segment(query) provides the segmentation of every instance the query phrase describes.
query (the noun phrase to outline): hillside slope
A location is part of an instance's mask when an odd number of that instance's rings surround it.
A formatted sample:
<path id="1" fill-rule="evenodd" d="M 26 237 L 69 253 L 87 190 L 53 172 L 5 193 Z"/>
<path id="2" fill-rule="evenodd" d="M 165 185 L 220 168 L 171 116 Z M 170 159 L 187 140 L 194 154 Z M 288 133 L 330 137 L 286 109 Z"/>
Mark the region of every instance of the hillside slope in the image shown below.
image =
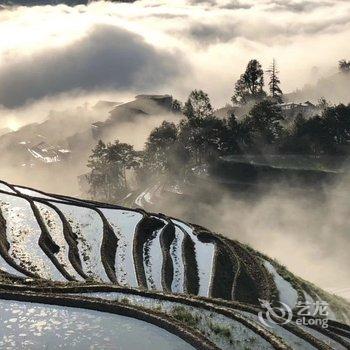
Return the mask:
<path id="1" fill-rule="evenodd" d="M 349 347 L 350 328 L 344 325 L 350 318 L 350 304 L 329 294 L 295 276 L 274 261 L 248 247 L 202 228 L 162 214 L 148 213 L 144 211 L 50 194 L 1 182 L 0 187 L 0 299 L 37 302 L 51 305 L 76 306 L 120 314 L 126 314 L 164 327 L 199 349 L 245 349 L 252 341 L 253 349 L 315 349 L 345 349 Z M 292 321 L 288 323 L 280 322 L 271 329 L 258 320 L 262 300 L 276 306 L 283 302 L 296 312 L 300 305 L 315 305 L 317 300 L 328 301 L 330 323 L 327 329 L 314 325 L 310 327 L 300 327 Z"/>

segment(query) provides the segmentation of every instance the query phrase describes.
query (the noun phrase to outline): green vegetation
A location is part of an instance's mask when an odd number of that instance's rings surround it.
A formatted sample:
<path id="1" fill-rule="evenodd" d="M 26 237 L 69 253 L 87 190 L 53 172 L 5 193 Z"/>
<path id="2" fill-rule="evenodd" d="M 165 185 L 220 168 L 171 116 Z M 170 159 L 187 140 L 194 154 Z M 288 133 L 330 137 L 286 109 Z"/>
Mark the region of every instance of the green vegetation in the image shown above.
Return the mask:
<path id="1" fill-rule="evenodd" d="M 179 306 L 177 306 L 172 309 L 171 316 L 174 318 L 190 327 L 197 328 L 200 317 L 192 315 L 189 311 L 187 311 L 185 307 Z"/>
<path id="2" fill-rule="evenodd" d="M 205 318 L 204 320 L 206 325 L 203 329 L 203 324 L 201 324 L 201 317 L 197 315 L 194 315 L 183 306 L 177 306 L 172 309 L 170 314 L 171 316 L 181 322 L 190 327 L 195 328 L 202 332 L 203 334 L 208 335 L 211 333 L 221 339 L 225 339 L 232 344 L 233 340 L 231 332 L 229 327 L 221 324 L 214 323 L 209 319 Z"/>
<path id="3" fill-rule="evenodd" d="M 162 312 L 162 306 L 161 305 L 157 305 L 153 310 L 157 312 Z"/>
<path id="4" fill-rule="evenodd" d="M 266 94 L 263 89 L 264 85 L 264 72 L 260 63 L 255 59 L 250 60 L 245 71 L 236 82 L 234 94 L 231 99 L 234 104 L 245 104 L 252 101 L 257 101 L 262 99 L 266 97 Z"/>
<path id="5" fill-rule="evenodd" d="M 93 198 L 100 198 L 110 202 L 114 200 L 119 196 L 125 194 L 127 190 L 126 170 L 138 167 L 137 155 L 132 146 L 118 141 L 117 139 L 115 142 L 106 144 L 100 140 L 97 145 L 93 150 L 87 165 L 91 170 L 88 176 L 88 181 L 90 185 L 90 193 Z"/>
<path id="6" fill-rule="evenodd" d="M 124 297 L 124 298 L 121 299 L 121 303 L 126 304 L 124 305 L 129 305 L 130 304 L 130 300 L 129 299 Z"/>
<path id="7" fill-rule="evenodd" d="M 213 332 L 215 334 L 221 337 L 224 337 L 230 339 L 231 337 L 231 333 L 229 327 L 217 324 L 215 324 L 211 322 L 209 322 L 209 327 Z"/>
<path id="8" fill-rule="evenodd" d="M 127 178 L 127 171 L 132 170 L 138 183 L 147 179 L 162 176 L 183 181 L 190 178 L 201 167 L 213 164 L 222 156 L 261 155 L 303 155 L 317 159 L 321 156 L 348 155 L 350 142 L 350 105 L 341 104 L 332 106 L 325 100 L 321 98 L 313 116 L 300 114 L 287 120 L 280 103 L 283 99 L 275 60 L 268 71 L 269 77 L 269 96 L 264 90 L 264 72 L 258 60 L 251 60 L 246 69 L 236 84 L 232 101 L 246 113 L 238 119 L 234 112 L 234 107 L 229 107 L 227 116 L 219 118 L 213 108 L 208 94 L 201 90 L 193 90 L 183 105 L 177 100 L 173 101 L 173 113 L 182 112 L 183 117 L 178 124 L 166 121 L 151 131 L 143 151 L 137 153 L 132 146 L 118 141 L 106 144 L 100 140 L 93 150 L 87 163 L 91 171 L 87 178 L 90 186 L 90 195 L 95 199 L 112 202 L 125 197 L 131 191 Z M 341 71 L 346 72 L 349 61 L 340 61 L 339 66 Z"/>
<path id="9" fill-rule="evenodd" d="M 347 321 L 344 316 L 345 313 L 350 318 L 350 309 L 348 301 L 336 295 L 326 292 L 314 284 L 303 279 L 295 275 L 289 271 L 285 266 L 280 263 L 275 259 L 270 258 L 264 254 L 255 250 L 246 244 L 245 247 L 249 250 L 254 254 L 272 263 L 279 275 L 289 282 L 297 292 L 299 301 L 304 301 L 305 297 L 303 291 L 307 292 L 314 300 L 320 299 L 328 303 L 330 308 L 334 313 L 339 320 L 343 320 L 345 324 Z"/>

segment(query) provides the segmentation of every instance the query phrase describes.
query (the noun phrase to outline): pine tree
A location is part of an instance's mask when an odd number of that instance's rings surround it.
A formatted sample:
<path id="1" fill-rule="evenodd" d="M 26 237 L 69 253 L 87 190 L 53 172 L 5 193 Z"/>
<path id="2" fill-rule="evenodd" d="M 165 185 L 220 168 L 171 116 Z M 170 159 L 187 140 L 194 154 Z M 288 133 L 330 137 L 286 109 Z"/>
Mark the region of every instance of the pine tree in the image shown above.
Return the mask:
<path id="1" fill-rule="evenodd" d="M 280 103 L 283 101 L 282 96 L 283 94 L 281 89 L 279 85 L 280 85 L 281 82 L 278 76 L 279 72 L 277 68 L 276 62 L 274 58 L 273 61 L 270 67 L 267 71 L 269 75 L 270 79 L 268 84 L 269 86 L 270 93 L 273 99 L 278 102 Z"/>

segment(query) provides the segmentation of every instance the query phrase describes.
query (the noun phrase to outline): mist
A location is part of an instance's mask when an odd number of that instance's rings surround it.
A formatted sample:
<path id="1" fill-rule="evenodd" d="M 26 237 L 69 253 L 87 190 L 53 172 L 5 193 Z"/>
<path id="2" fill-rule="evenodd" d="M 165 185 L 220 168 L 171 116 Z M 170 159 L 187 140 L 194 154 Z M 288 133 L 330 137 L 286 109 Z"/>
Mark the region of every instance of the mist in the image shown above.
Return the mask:
<path id="1" fill-rule="evenodd" d="M 15 108 L 31 99 L 39 99 L 79 89 L 95 92 L 116 89 L 119 93 L 130 92 L 134 95 L 150 90 L 154 93 L 169 93 L 183 100 L 193 88 L 201 88 L 209 93 L 215 105 L 220 107 L 230 100 L 235 82 L 243 71 L 249 59 L 254 58 L 259 59 L 266 70 L 275 57 L 281 74 L 282 90 L 287 93 L 302 87 L 306 84 L 316 84 L 313 67 L 318 70 L 317 78 L 327 77 L 339 60 L 350 56 L 350 49 L 347 44 L 350 32 L 349 3 L 342 1 L 323 2 L 262 0 L 258 1 L 197 1 L 183 0 L 175 2 L 142 0 L 134 3 L 93 2 L 89 4 L 70 7 L 65 5 L 26 7 L 7 7 L 0 12 L 0 29 L 3 34 L 0 40 L 0 103 L 11 108 Z M 17 94 L 11 94 L 14 88 Z"/>
<path id="2" fill-rule="evenodd" d="M 158 116 L 153 116 L 144 118 L 141 123 L 139 118 L 136 122 L 124 122 L 118 123 L 118 126 L 110 129 L 108 135 L 103 139 L 107 142 L 112 142 L 118 140 L 121 142 L 127 143 L 133 146 L 135 150 L 140 151 L 144 149 L 145 143 L 151 132 L 154 128 L 159 126 L 163 121 L 175 122 L 179 121 L 180 118 L 175 115 L 171 114 L 163 114 Z"/>
<path id="3" fill-rule="evenodd" d="M 1 150 L 0 179 L 48 191 L 77 196 L 81 195 L 77 177 L 89 171 L 86 165 L 90 153 L 96 142 L 91 133 L 91 123 L 108 119 L 110 109 L 94 109 L 98 101 L 128 102 L 138 93 L 167 93 L 183 101 L 194 88 L 202 89 L 209 93 L 215 108 L 220 108 L 230 101 L 236 81 L 244 70 L 249 59 L 257 58 L 266 70 L 274 57 L 277 61 L 283 90 L 291 101 L 316 101 L 323 96 L 332 103 L 350 103 L 350 76 L 337 73 L 338 60 L 350 57 L 350 3 L 345 1 L 273 0 L 248 1 L 229 0 L 207 1 L 182 0 L 172 2 L 160 0 L 141 0 L 131 4 L 97 2 L 71 7 L 65 5 L 28 7 L 4 7 L 0 12 L 0 137 L 4 146 Z M 250 195 L 246 198 L 232 194 L 225 187 L 211 183 L 204 187 L 188 189 L 194 192 L 202 191 L 202 201 L 188 202 L 186 197 L 170 204 L 166 199 L 158 198 L 158 210 L 202 225 L 252 246 L 279 260 L 295 273 L 326 288 L 350 286 L 349 256 L 350 244 L 348 229 L 349 225 L 350 205 L 346 197 L 350 184 L 350 177 L 345 175 L 341 180 L 317 194 L 305 190 L 297 191 L 284 184 L 280 184 L 258 195 Z M 18 155 L 5 138 L 21 142 L 23 133 L 17 140 L 15 132 L 32 123 L 40 123 L 57 118 L 57 128 L 42 136 L 49 142 L 54 142 L 63 147 L 71 147 L 70 140 L 75 137 L 75 155 L 63 168 L 58 165 L 34 167 L 14 165 Z M 151 130 L 164 120 L 177 121 L 173 115 L 162 114 L 120 124 L 110 130 L 106 141 L 119 140 L 133 145 L 137 150 L 141 150 Z M 33 139 L 39 139 L 40 125 L 33 125 Z"/>
<path id="4" fill-rule="evenodd" d="M 307 101 L 312 101 L 315 103 L 322 97 L 324 98 L 332 104 L 337 104 L 342 103 L 346 104 L 350 102 L 350 74 L 346 74 L 338 72 L 332 72 L 334 73 L 327 76 L 320 77 L 315 84 L 308 84 L 303 87 L 290 94 L 287 98 L 292 101 L 302 102 Z"/>
<path id="5" fill-rule="evenodd" d="M 213 231 L 247 244 L 271 257 L 276 259 L 297 275 L 326 289 L 350 288 L 350 272 L 348 268 L 350 261 L 349 219 L 350 207 L 347 194 L 350 189 L 350 172 L 348 171 L 335 183 L 327 185 L 316 191 L 305 188 L 284 183 L 276 184 L 267 188 L 259 188 L 250 192 L 230 191 L 227 187 L 209 179 L 205 182 L 186 189 L 184 196 L 180 196 L 175 200 L 164 193 L 152 199 L 154 211 L 160 211 L 175 217 L 180 217 L 189 221 L 203 226 Z"/>
<path id="6" fill-rule="evenodd" d="M 14 109 L 2 109 L 6 127 L 0 137 L 0 178 L 10 183 L 19 184 L 40 189 L 49 192 L 77 196 L 82 195 L 78 177 L 90 171 L 87 165 L 90 154 L 100 138 L 106 143 L 118 140 L 130 144 L 138 151 L 142 150 L 151 131 L 165 120 L 177 122 L 180 116 L 172 113 L 167 113 L 161 108 L 155 110 L 155 114 L 137 114 L 131 119 L 123 118 L 123 113 L 114 120 L 114 124 L 108 126 L 107 130 L 99 137 L 93 135 L 93 124 L 97 122 L 104 122 L 109 119 L 115 107 L 134 100 L 129 93 L 119 94 L 112 91 L 107 91 L 96 94 L 89 94 L 79 91 L 73 93 L 60 95 L 53 98 L 48 98 Z M 35 162 L 26 149 L 41 143 L 58 148 L 71 150 L 69 159 L 61 162 L 53 163 Z"/>

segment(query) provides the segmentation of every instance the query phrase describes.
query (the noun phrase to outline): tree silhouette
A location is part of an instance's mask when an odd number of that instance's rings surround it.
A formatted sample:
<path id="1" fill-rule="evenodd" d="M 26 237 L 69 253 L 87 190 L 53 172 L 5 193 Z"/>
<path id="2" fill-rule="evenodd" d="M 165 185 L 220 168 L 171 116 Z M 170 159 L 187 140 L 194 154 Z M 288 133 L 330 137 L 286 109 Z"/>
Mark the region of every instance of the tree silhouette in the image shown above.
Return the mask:
<path id="1" fill-rule="evenodd" d="M 125 143 L 121 143 L 117 140 L 113 143 L 106 144 L 100 140 L 90 155 L 87 166 L 91 169 L 88 179 L 90 187 L 90 194 L 95 198 L 102 198 L 110 202 L 117 200 L 122 195 L 124 195 L 128 188 L 127 184 L 126 173 L 126 169 L 136 168 L 138 165 L 136 154 L 132 146 Z"/>
<path id="2" fill-rule="evenodd" d="M 284 141 L 281 150 L 282 153 L 290 153 L 309 154 L 317 156 L 324 154 L 343 154 L 350 142 L 350 105 L 346 106 L 342 104 L 337 106 L 327 107 L 323 110 L 322 115 L 317 115 L 307 119 L 300 115 L 296 119 L 288 136 Z"/>
<path id="3" fill-rule="evenodd" d="M 239 154 L 243 152 L 242 148 L 249 148 L 252 142 L 250 132 L 250 126 L 246 123 L 246 119 L 241 120 L 243 121 L 238 121 L 234 113 L 230 113 L 226 121 L 227 128 L 226 141 L 226 145 L 228 153 L 233 154 Z"/>
<path id="4" fill-rule="evenodd" d="M 158 174 L 167 172 L 171 170 L 172 166 L 172 162 L 175 156 L 178 137 L 178 132 L 175 124 L 165 121 L 159 126 L 153 129 L 149 136 L 145 146 L 144 160 L 145 166 L 152 173 L 156 173 Z"/>
<path id="5" fill-rule="evenodd" d="M 281 138 L 282 134 L 282 127 L 280 123 L 283 119 L 282 113 L 280 108 L 272 102 L 268 100 L 264 100 L 264 101 L 257 103 L 251 110 L 248 116 L 246 117 L 245 122 L 249 128 L 252 135 L 251 140 L 256 143 L 261 142 L 267 144 L 272 144 Z"/>
<path id="6" fill-rule="evenodd" d="M 201 90 L 193 90 L 190 94 L 187 101 L 184 106 L 183 110 L 183 114 L 188 118 L 188 120 L 194 123 L 198 123 L 201 120 L 213 114 L 213 110 L 208 94 Z"/>
<path id="7" fill-rule="evenodd" d="M 248 64 L 245 72 L 243 76 L 248 89 L 250 93 L 254 96 L 261 93 L 263 89 L 264 83 L 264 73 L 261 65 L 256 59 L 252 59 Z"/>
<path id="8" fill-rule="evenodd" d="M 242 74 L 241 76 L 237 81 L 235 84 L 235 90 L 234 94 L 231 99 L 231 101 L 235 104 L 245 104 L 249 101 L 251 96 L 249 92 L 243 76 Z"/>
<path id="9" fill-rule="evenodd" d="M 276 62 L 274 58 L 273 61 L 270 67 L 267 71 L 269 75 L 269 81 L 268 86 L 269 84 L 269 90 L 272 97 L 274 101 L 281 103 L 283 100 L 282 95 L 283 95 L 282 91 L 280 87 L 280 80 L 278 76 L 279 72 L 277 68 Z"/>
<path id="10" fill-rule="evenodd" d="M 176 99 L 173 99 L 172 102 L 171 108 L 174 113 L 181 113 L 182 111 L 182 106 L 180 101 Z"/>
<path id="11" fill-rule="evenodd" d="M 235 85 L 235 91 L 233 96 L 231 99 L 233 103 L 243 104 L 248 103 L 251 99 L 256 101 L 260 100 L 266 96 L 266 94 L 263 90 L 264 84 L 264 73 L 261 64 L 255 59 L 249 60 L 249 62 L 244 73 L 240 77 L 237 81 Z"/>
<path id="12" fill-rule="evenodd" d="M 137 179 L 141 181 L 160 175 L 164 178 L 184 182 L 190 181 L 196 173 L 195 169 L 209 169 L 222 156 L 257 152 L 261 154 L 267 151 L 276 154 L 306 154 L 314 156 L 340 154 L 349 154 L 350 136 L 350 105 L 341 104 L 332 106 L 324 98 L 320 99 L 318 106 L 319 115 L 306 118 L 300 113 L 293 121 L 285 123 L 281 109 L 276 100 L 282 93 L 279 86 L 278 72 L 274 61 L 270 70 L 270 90 L 273 98 L 266 98 L 255 103 L 249 111 L 238 120 L 232 110 L 226 118 L 218 118 L 215 114 L 208 95 L 200 89 L 191 92 L 183 108 L 184 118 L 177 124 L 165 121 L 159 126 L 153 129 L 149 136 L 143 152 L 136 152 L 132 146 L 118 141 L 106 144 L 100 140 L 92 151 L 87 164 L 91 171 L 87 178 L 90 186 L 90 193 L 94 198 L 114 202 L 129 192 L 127 180 L 127 169 L 133 169 Z M 247 72 L 241 77 L 242 90 L 250 97 L 261 93 L 263 84 L 261 64 L 251 61 L 247 68 Z M 181 103 L 177 102 L 174 109 L 178 109 Z"/>

